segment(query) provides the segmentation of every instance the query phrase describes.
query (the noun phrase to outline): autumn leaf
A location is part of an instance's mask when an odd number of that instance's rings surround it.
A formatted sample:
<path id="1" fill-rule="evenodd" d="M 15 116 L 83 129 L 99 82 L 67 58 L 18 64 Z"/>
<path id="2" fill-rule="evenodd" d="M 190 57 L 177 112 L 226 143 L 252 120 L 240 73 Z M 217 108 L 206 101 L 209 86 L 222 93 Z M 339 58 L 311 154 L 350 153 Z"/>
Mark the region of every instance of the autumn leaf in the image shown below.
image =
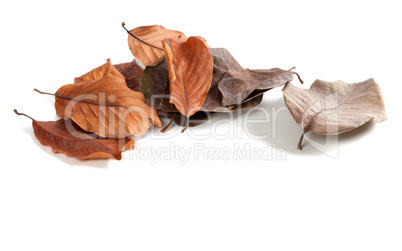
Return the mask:
<path id="1" fill-rule="evenodd" d="M 74 79 L 74 83 L 78 83 L 84 81 L 94 80 L 98 80 L 103 79 L 105 75 L 112 76 L 119 78 L 124 78 L 124 76 L 110 63 L 110 59 L 107 59 L 107 63 L 104 64 L 88 72 L 81 76 Z"/>
<path id="2" fill-rule="evenodd" d="M 240 71 L 244 69 L 241 66 L 225 48 L 211 48 L 209 49 L 213 59 L 213 75 L 211 85 L 201 109 L 189 118 L 189 126 L 195 126 L 205 121 L 213 114 L 217 112 L 232 112 L 241 109 L 250 109 L 261 103 L 264 91 L 259 94 L 254 91 L 237 105 L 223 105 L 222 94 L 218 87 L 225 75 L 227 71 Z M 178 126 L 186 126 L 184 121 L 186 121 L 185 116 L 175 113 L 179 113 L 176 107 L 169 102 L 170 96 L 167 64 L 165 60 L 161 60 L 157 65 L 146 67 L 140 81 L 140 91 L 144 94 L 147 104 L 157 110 L 159 115 L 165 116 L 173 120 Z M 257 81 L 253 83 L 259 84 Z M 283 71 L 277 71 L 280 73 Z"/>
<path id="3" fill-rule="evenodd" d="M 204 41 L 197 37 L 190 37 L 188 40 L 184 42 L 172 39 L 167 42 L 163 41 L 163 46 L 165 53 L 165 57 L 169 72 L 170 94 L 170 103 L 173 103 L 179 111 L 182 114 L 188 118 L 196 112 L 200 110 L 204 102 L 212 81 L 213 67 L 213 60 L 208 48 L 205 44 Z"/>
<path id="4" fill-rule="evenodd" d="M 164 51 L 162 47 L 162 41 L 169 39 L 175 40 L 180 36 L 182 41 L 186 41 L 187 37 L 181 32 L 167 29 L 159 25 L 144 26 L 138 27 L 129 31 L 125 27 L 124 21 L 122 25 L 124 29 L 128 32 L 128 41 L 129 47 L 133 55 L 145 66 L 152 65 L 156 61 L 162 56 L 164 55 Z"/>
<path id="5" fill-rule="evenodd" d="M 261 84 L 257 81 L 249 80 L 251 85 L 247 85 L 243 95 L 247 100 L 241 100 L 240 104 L 232 105 L 224 105 L 222 99 L 223 95 L 219 88 L 221 81 L 224 80 L 222 87 L 228 84 L 228 78 L 223 78 L 228 71 L 240 71 L 244 70 L 241 66 L 225 48 L 211 48 L 209 49 L 213 59 L 213 75 L 211 85 L 200 111 L 209 112 L 231 112 L 240 109 L 249 109 L 256 106 L 262 101 L 264 90 L 257 92 L 252 88 L 257 88 L 257 85 Z M 167 66 L 165 60 L 161 60 L 157 65 L 146 67 L 140 81 L 140 90 L 144 95 L 146 99 L 146 103 L 156 109 L 166 112 L 177 112 L 178 110 L 168 102 L 170 97 L 169 89 L 164 88 L 169 84 Z M 278 75 L 283 73 L 291 79 L 294 73 L 292 72 L 282 70 L 278 70 Z M 278 85 L 284 84 L 288 79 L 277 84 Z M 272 70 L 265 70 L 268 72 L 275 72 Z M 251 94 L 250 95 L 250 90 L 254 90 Z M 226 91 L 224 87 L 221 88 Z M 273 76 L 274 78 L 278 76 Z"/>
<path id="6" fill-rule="evenodd" d="M 287 70 L 283 70 L 279 68 L 274 68 L 272 69 L 264 69 L 252 70 L 248 69 L 232 70 L 228 70 L 223 77 L 219 84 L 219 89 L 223 96 L 222 104 L 225 105 L 231 106 L 240 104 L 269 90 L 283 85 L 293 80 L 294 72 Z"/>
<path id="7" fill-rule="evenodd" d="M 26 115 L 15 110 L 13 111 L 17 114 L 26 116 L 32 119 L 32 124 L 35 136 L 42 145 L 49 146 L 51 147 L 54 153 L 64 153 L 65 155 L 74 157 L 81 160 L 88 159 L 114 159 L 121 160 L 121 152 L 131 149 L 134 149 L 134 139 L 129 138 L 121 139 L 100 138 L 94 134 L 86 132 L 76 125 L 73 121 L 61 119 L 57 121 L 37 121 Z"/>
<path id="8" fill-rule="evenodd" d="M 155 109 L 159 109 L 162 100 L 165 95 L 165 90 L 169 88 L 169 75 L 167 66 L 165 58 L 153 66 L 147 66 L 144 71 L 140 79 L 139 87 L 139 91 L 144 94 L 146 104 L 150 106 Z M 168 100 L 171 97 L 167 96 Z M 176 108 L 174 111 L 178 112 Z"/>
<path id="9" fill-rule="evenodd" d="M 126 83 L 129 88 L 134 91 L 139 91 L 139 82 L 140 78 L 144 71 L 137 63 L 135 59 L 131 62 L 119 64 L 114 65 L 114 66 L 125 78 Z"/>
<path id="10" fill-rule="evenodd" d="M 137 136 L 141 136 L 148 130 L 152 123 L 158 126 L 162 125 L 155 111 L 145 104 L 144 94 L 130 90 L 126 85 L 124 76 L 108 60 L 107 63 L 76 79 L 75 83 L 63 86 L 55 94 L 56 100 L 55 105 L 57 115 L 64 119 L 70 118 L 84 130 L 88 132 L 93 132 L 101 137 L 114 138 L 124 138 L 132 135 Z"/>
<path id="11" fill-rule="evenodd" d="M 372 78 L 365 81 L 353 84 L 349 84 L 342 81 L 331 82 L 327 82 L 320 80 L 314 82 L 309 90 L 298 88 L 291 84 L 287 84 L 283 90 L 285 101 L 288 108 L 296 122 L 302 127 L 303 132 L 298 145 L 298 149 L 302 149 L 302 142 L 304 134 L 311 130 L 314 134 L 325 135 L 337 135 L 354 129 L 374 118 L 376 122 L 381 122 L 387 119 L 385 112 L 385 107 L 380 88 Z"/>

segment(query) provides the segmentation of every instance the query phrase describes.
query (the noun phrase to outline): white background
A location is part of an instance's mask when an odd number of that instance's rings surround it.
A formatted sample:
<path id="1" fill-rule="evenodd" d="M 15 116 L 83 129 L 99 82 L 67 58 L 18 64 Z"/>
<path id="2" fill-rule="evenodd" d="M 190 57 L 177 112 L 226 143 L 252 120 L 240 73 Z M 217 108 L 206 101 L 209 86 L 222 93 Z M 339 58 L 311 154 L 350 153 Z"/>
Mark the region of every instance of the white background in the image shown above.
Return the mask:
<path id="1" fill-rule="evenodd" d="M 2 163 L 0 169 L 0 250 L 202 250 L 402 250 L 402 172 L 400 163 L 401 117 L 401 8 L 396 1 L 269 1 L 265 3 L 250 0 L 226 3 L 215 1 L 126 1 L 3 1 L 0 8 L 1 42 L 1 101 Z M 373 77 L 382 88 L 389 119 L 381 124 L 372 122 L 355 131 L 341 136 L 330 145 L 323 146 L 324 154 L 307 143 L 303 152 L 295 150 L 301 131 L 287 110 L 281 110 L 274 123 L 246 123 L 245 116 L 264 120 L 262 110 L 241 114 L 231 123 L 222 123 L 212 132 L 210 123 L 179 134 L 174 127 L 167 136 L 160 135 L 156 127 L 154 138 L 149 134 L 137 141 L 139 148 L 131 152 L 124 153 L 121 161 L 108 160 L 80 161 L 61 154 L 53 154 L 50 148 L 40 145 L 34 137 L 29 119 L 14 115 L 14 107 L 41 121 L 56 120 L 53 98 L 33 92 L 33 88 L 53 93 L 62 85 L 72 83 L 74 78 L 104 63 L 108 57 L 115 63 L 131 62 L 132 56 L 127 45 L 127 35 L 120 25 L 124 20 L 128 28 L 156 24 L 191 35 L 204 36 L 211 47 L 226 47 L 244 68 L 296 68 L 308 87 L 317 78 L 329 81 L 342 80 L 353 83 Z M 154 164 L 139 155 L 138 149 L 168 149 L 172 146 L 195 150 L 195 143 L 211 149 L 232 149 L 236 146 L 260 149 L 271 145 L 286 150 L 286 160 L 254 158 L 219 160 L 192 155 L 184 165 L 177 159 L 159 160 Z M 266 94 L 260 107 L 271 113 L 273 107 L 284 107 L 281 91 L 277 89 Z M 191 132 L 216 136 L 198 140 L 191 136 Z M 254 139 L 246 130 L 255 135 L 269 135 L 264 139 Z M 236 135 L 224 138 L 231 126 Z M 227 118 L 221 114 L 214 122 Z M 334 159 L 324 152 L 337 154 Z"/>

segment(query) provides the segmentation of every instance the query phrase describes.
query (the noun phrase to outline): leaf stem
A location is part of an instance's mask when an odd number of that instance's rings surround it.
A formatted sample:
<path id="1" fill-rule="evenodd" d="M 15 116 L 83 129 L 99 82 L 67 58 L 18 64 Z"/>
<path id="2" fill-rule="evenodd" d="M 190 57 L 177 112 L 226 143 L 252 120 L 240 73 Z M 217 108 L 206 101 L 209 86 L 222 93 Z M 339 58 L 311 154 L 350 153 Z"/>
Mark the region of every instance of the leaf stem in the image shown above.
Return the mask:
<path id="1" fill-rule="evenodd" d="M 16 109 L 12 110 L 18 115 L 20 116 L 24 116 L 30 118 L 32 120 L 36 120 L 26 114 L 22 113 L 19 113 Z"/>
<path id="2" fill-rule="evenodd" d="M 298 143 L 297 148 L 298 150 L 302 150 L 302 142 L 304 138 L 304 134 L 306 133 L 303 132 Z"/>
<path id="3" fill-rule="evenodd" d="M 37 93 L 43 94 L 55 96 L 58 96 L 52 93 L 43 92 L 35 88 L 34 91 L 39 92 Z"/>
<path id="4" fill-rule="evenodd" d="M 139 41 L 149 46 L 163 51 L 163 49 L 161 48 L 151 44 L 141 39 L 133 34 L 127 29 L 125 28 L 125 24 L 126 23 L 122 22 L 122 26 L 126 31 L 127 33 Z"/>
<path id="5" fill-rule="evenodd" d="M 169 125 L 167 125 L 159 131 L 162 133 L 165 133 L 168 128 L 170 128 L 170 127 L 172 124 L 176 115 L 176 113 L 175 113 L 168 124 Z"/>
<path id="6" fill-rule="evenodd" d="M 299 74 L 295 72 L 292 72 L 298 77 L 298 81 L 299 80 L 301 84 L 304 84 L 304 82 L 301 78 Z"/>
<path id="7" fill-rule="evenodd" d="M 297 76 L 299 81 L 300 81 L 301 84 L 304 84 L 304 82 L 301 78 L 299 74 L 291 70 L 294 70 L 296 67 L 295 66 L 290 69 L 288 70 L 293 72 L 291 73 L 293 73 Z"/>

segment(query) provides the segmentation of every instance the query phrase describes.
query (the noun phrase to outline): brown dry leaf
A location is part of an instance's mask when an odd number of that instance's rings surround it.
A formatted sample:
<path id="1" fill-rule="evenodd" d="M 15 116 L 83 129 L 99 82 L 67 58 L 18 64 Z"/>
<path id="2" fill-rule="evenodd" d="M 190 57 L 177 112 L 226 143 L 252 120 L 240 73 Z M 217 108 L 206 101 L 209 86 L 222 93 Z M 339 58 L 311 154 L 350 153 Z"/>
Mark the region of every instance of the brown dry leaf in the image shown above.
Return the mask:
<path id="1" fill-rule="evenodd" d="M 70 118 L 84 130 L 88 132 L 93 132 L 102 137 L 113 138 L 124 138 L 132 135 L 141 136 L 148 130 L 152 123 L 158 126 L 162 126 L 157 114 L 154 110 L 145 104 L 144 94 L 133 91 L 127 87 L 124 76 L 108 60 L 106 64 L 76 79 L 75 84 L 71 84 L 63 86 L 56 92 L 56 102 L 55 104 L 57 115 L 64 119 Z"/>
<path id="2" fill-rule="evenodd" d="M 222 104 L 222 94 L 218 87 L 220 82 L 223 78 L 228 70 L 236 71 L 244 69 L 241 66 L 225 48 L 211 48 L 209 49 L 213 59 L 213 76 L 211 85 L 200 111 L 191 116 L 190 116 L 188 125 L 193 126 L 197 125 L 208 119 L 210 114 L 211 115 L 216 112 L 232 112 L 239 109 L 249 109 L 254 107 L 262 101 L 263 95 L 249 95 L 245 101 L 238 105 L 226 106 Z M 161 60 L 157 65 L 146 67 L 140 81 L 140 90 L 144 95 L 146 99 L 146 103 L 152 107 L 158 110 L 158 114 L 165 116 L 173 120 L 178 126 L 186 126 L 186 120 L 184 116 L 178 112 L 175 106 L 169 103 L 170 95 L 167 64 L 165 60 Z"/>
<path id="3" fill-rule="evenodd" d="M 124 76 L 110 63 L 110 59 L 107 59 L 107 63 L 104 64 L 88 72 L 81 76 L 74 79 L 74 83 L 78 83 L 84 81 L 95 80 L 99 80 L 103 78 L 106 74 L 110 76 L 114 76 L 120 78 L 124 78 Z"/>
<path id="4" fill-rule="evenodd" d="M 262 95 L 257 96 L 253 99 L 250 99 L 238 106 L 230 107 L 222 105 L 222 95 L 218 87 L 219 84 L 228 70 L 240 70 L 244 69 L 240 65 L 226 49 L 222 48 L 211 48 L 209 49 L 213 59 L 213 76 L 211 85 L 201 109 L 201 111 L 210 112 L 231 112 L 238 109 L 249 109 L 259 104 L 262 99 Z M 165 112 L 178 112 L 174 105 L 169 103 L 170 96 L 167 64 L 165 60 L 162 60 L 154 66 L 150 66 L 146 67 L 140 79 L 140 91 L 145 95 L 146 103 L 155 109 L 161 110 Z"/>
<path id="5" fill-rule="evenodd" d="M 156 61 L 162 56 L 164 55 L 164 51 L 162 47 L 162 41 L 169 39 L 175 40 L 180 36 L 182 41 L 186 41 L 187 37 L 182 33 L 178 31 L 169 30 L 159 25 L 152 25 L 150 26 L 144 26 L 138 27 L 127 32 L 129 33 L 128 37 L 128 41 L 129 47 L 133 55 L 145 66 L 152 65 Z M 126 24 L 123 23 L 123 29 Z"/>
<path id="6" fill-rule="evenodd" d="M 287 84 L 283 90 L 285 101 L 288 108 L 296 122 L 302 127 L 303 133 L 298 145 L 298 149 L 301 149 L 302 140 L 305 133 L 311 130 L 313 133 L 321 135 L 337 135 L 354 129 L 374 118 L 376 122 L 381 122 L 387 119 L 385 112 L 385 107 L 380 88 L 372 78 L 365 81 L 353 84 L 349 84 L 342 81 L 330 82 L 326 82 L 318 79 L 314 82 L 309 90 L 298 88 L 291 84 Z"/>
<path id="7" fill-rule="evenodd" d="M 38 121 L 31 118 L 34 133 L 39 142 L 43 145 L 51 147 L 54 153 L 64 153 L 65 155 L 74 157 L 78 159 L 114 159 L 121 160 L 121 152 L 131 149 L 134 149 L 134 139 L 129 138 L 121 139 L 114 139 L 100 138 L 94 134 L 86 132 L 76 125 L 73 121 L 61 119 L 57 121 Z M 15 110 L 13 111 L 19 115 L 30 117 Z"/>
<path id="8" fill-rule="evenodd" d="M 190 37 L 187 41 L 183 42 L 176 40 L 168 40 L 169 44 L 163 40 L 163 47 L 165 51 L 165 57 L 169 72 L 170 94 L 170 103 L 174 104 L 180 113 L 188 118 L 196 112 L 200 110 L 205 100 L 207 94 L 211 85 L 213 72 L 213 60 L 208 48 L 205 44 L 204 41 L 197 37 Z"/>
<path id="9" fill-rule="evenodd" d="M 125 78 L 126 83 L 129 88 L 134 91 L 139 91 L 139 81 L 144 71 L 137 63 L 135 59 L 131 62 L 119 64 L 114 65 L 115 67 Z"/>

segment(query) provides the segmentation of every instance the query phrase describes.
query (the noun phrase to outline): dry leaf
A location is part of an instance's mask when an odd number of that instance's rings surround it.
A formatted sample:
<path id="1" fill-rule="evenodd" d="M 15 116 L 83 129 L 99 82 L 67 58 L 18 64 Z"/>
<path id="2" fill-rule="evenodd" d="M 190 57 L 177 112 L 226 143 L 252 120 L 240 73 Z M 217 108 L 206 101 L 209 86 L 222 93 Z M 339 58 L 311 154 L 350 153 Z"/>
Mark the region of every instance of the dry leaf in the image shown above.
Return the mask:
<path id="1" fill-rule="evenodd" d="M 74 157 L 78 159 L 108 159 L 106 158 L 121 160 L 121 152 L 131 149 L 134 149 L 134 139 L 129 138 L 121 139 L 110 139 L 100 138 L 94 134 L 86 132 L 76 125 L 73 121 L 61 119 L 57 121 L 37 121 L 26 115 L 18 112 L 14 110 L 15 113 L 26 116 L 32 119 L 32 124 L 35 136 L 41 144 L 51 147 L 54 153 L 64 153 L 65 155 Z"/>
<path id="2" fill-rule="evenodd" d="M 169 40 L 169 46 L 167 42 L 163 41 L 163 47 L 165 51 L 165 57 L 169 72 L 170 94 L 170 103 L 173 103 L 179 111 L 182 114 L 188 118 L 196 112 L 200 110 L 204 102 L 212 81 L 213 67 L 213 60 L 208 48 L 205 44 L 204 41 L 197 37 L 190 37 L 187 41 L 183 42 L 175 40 Z"/>
<path id="3" fill-rule="evenodd" d="M 302 140 L 305 133 L 311 130 L 313 133 L 323 135 L 335 135 L 355 129 L 373 118 L 379 123 L 387 119 L 385 112 L 385 107 L 380 88 L 372 78 L 365 81 L 353 84 L 349 84 L 342 81 L 330 82 L 326 82 L 318 79 L 314 82 L 309 90 L 298 88 L 291 84 L 287 84 L 283 90 L 285 101 L 288 108 L 296 122 L 302 127 L 303 133 L 298 145 L 298 149 L 301 149 Z"/>
<path id="4" fill-rule="evenodd" d="M 141 136 L 148 130 L 152 123 L 158 126 L 162 125 L 156 112 L 151 108 L 145 104 L 145 100 L 142 93 L 133 91 L 128 88 L 125 82 L 125 77 L 108 61 L 106 64 L 76 79 L 75 84 L 66 85 L 61 87 L 56 93 L 56 101 L 55 105 L 58 116 L 65 119 L 71 118 L 76 123 L 83 129 L 88 132 L 93 132 L 102 137 L 115 138 L 124 138 L 132 135 Z"/>
<path id="5" fill-rule="evenodd" d="M 135 59 L 131 62 L 119 64 L 114 65 L 114 66 L 125 78 L 126 83 L 129 88 L 134 91 L 139 91 L 139 81 L 144 71 L 137 63 Z"/>
<path id="6" fill-rule="evenodd" d="M 103 79 L 105 75 L 113 76 L 119 78 L 124 78 L 124 76 L 110 63 L 110 59 L 107 59 L 107 63 L 104 64 L 88 72 L 81 76 L 74 79 L 74 83 L 83 82 L 81 81 L 98 80 Z"/>
<path id="7" fill-rule="evenodd" d="M 294 75 L 295 73 L 289 70 L 284 70 L 277 68 L 271 69 L 250 70 L 248 69 L 228 70 L 219 83 L 219 89 L 223 96 L 222 104 L 224 105 L 231 106 L 240 104 L 264 93 L 269 90 L 283 85 L 293 80 Z"/>
<path id="8" fill-rule="evenodd" d="M 161 60 L 157 65 L 151 66 L 147 66 L 144 71 L 140 79 L 139 91 L 144 94 L 146 104 L 150 106 L 155 109 L 159 109 L 160 105 L 165 93 L 165 89 L 169 90 L 169 75 L 166 60 Z M 176 108 L 174 112 L 178 112 Z M 167 96 L 168 100 L 171 97 Z"/>
<path id="9" fill-rule="evenodd" d="M 216 112 L 232 112 L 239 109 L 249 109 L 254 107 L 260 103 L 263 97 L 262 95 L 258 95 L 241 104 L 234 106 L 226 106 L 222 105 L 222 94 L 219 90 L 218 85 L 228 70 L 240 70 L 244 69 L 240 65 L 226 49 L 222 48 L 211 48 L 209 49 L 213 59 L 213 76 L 211 85 L 201 109 L 189 118 L 189 126 L 195 126 L 207 120 L 209 116 Z M 165 60 L 161 60 L 157 65 L 146 67 L 140 81 L 140 91 L 144 94 L 147 104 L 157 110 L 159 115 L 165 116 L 173 120 L 178 126 L 186 126 L 185 117 L 180 114 L 174 105 L 169 102 L 170 96 L 167 64 Z"/>
<path id="10" fill-rule="evenodd" d="M 127 32 L 129 33 L 128 37 L 128 41 L 129 47 L 133 55 L 145 66 L 152 65 L 156 61 L 162 56 L 164 55 L 164 51 L 162 47 L 162 41 L 169 39 L 176 40 L 179 36 L 183 42 L 188 38 L 182 33 L 178 31 L 169 30 L 159 25 L 152 25 L 150 26 L 146 26 L 138 27 Z M 125 25 L 123 22 L 123 27 Z"/>

